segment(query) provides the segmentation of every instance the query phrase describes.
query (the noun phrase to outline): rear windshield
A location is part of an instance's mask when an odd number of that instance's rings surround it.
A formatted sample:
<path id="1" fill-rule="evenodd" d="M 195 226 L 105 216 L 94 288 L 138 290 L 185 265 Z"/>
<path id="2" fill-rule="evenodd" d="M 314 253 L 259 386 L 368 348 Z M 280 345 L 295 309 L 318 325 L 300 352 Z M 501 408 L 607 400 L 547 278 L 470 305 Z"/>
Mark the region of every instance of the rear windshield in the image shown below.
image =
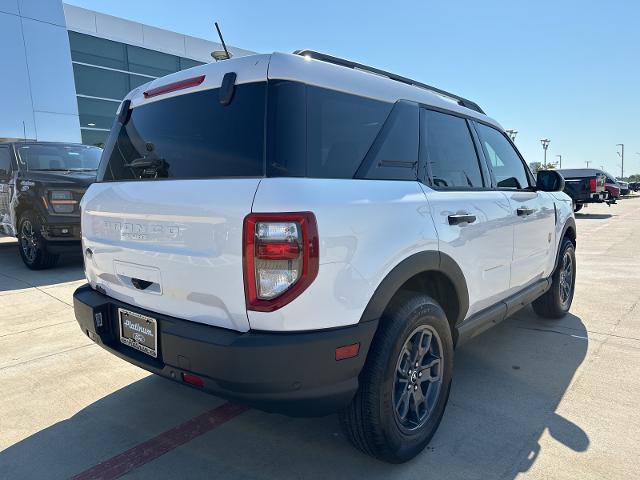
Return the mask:
<path id="1" fill-rule="evenodd" d="M 407 124 L 406 115 L 391 115 L 394 104 L 289 81 L 275 81 L 237 85 L 233 99 L 226 107 L 219 102 L 219 89 L 207 90 L 160 100 L 134 108 L 124 126 L 117 122 L 107 142 L 98 177 L 100 181 L 237 177 L 264 177 L 360 178 L 379 177 L 381 173 L 368 173 L 359 167 L 370 164 L 373 153 L 401 161 L 387 174 L 399 179 L 416 178 L 418 108 L 410 114 L 412 126 Z M 390 118 L 401 136 L 382 129 Z M 375 140 L 384 135 L 386 146 Z"/>
<path id="2" fill-rule="evenodd" d="M 19 162 L 28 170 L 43 171 L 95 171 L 98 167 L 102 153 L 102 149 L 98 147 L 79 145 L 49 144 L 27 144 L 16 147 Z"/>
<path id="3" fill-rule="evenodd" d="M 116 123 L 105 148 L 105 159 L 100 169 L 99 179 L 106 181 L 162 178 L 177 179 L 222 177 L 243 177 L 262 176 L 264 171 L 264 119 L 266 82 L 238 85 L 231 104 L 224 106 L 219 101 L 219 89 L 207 90 L 157 101 L 132 109 L 130 117 L 124 126 Z"/>

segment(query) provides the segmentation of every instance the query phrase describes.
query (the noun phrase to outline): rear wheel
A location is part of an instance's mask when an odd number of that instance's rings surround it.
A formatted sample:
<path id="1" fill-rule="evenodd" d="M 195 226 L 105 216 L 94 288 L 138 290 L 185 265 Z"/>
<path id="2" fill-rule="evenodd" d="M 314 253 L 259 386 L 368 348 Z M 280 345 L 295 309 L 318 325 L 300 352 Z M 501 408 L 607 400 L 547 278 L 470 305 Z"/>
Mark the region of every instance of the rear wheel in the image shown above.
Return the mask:
<path id="1" fill-rule="evenodd" d="M 574 204 L 574 212 L 578 212 L 583 208 L 583 204 Z"/>
<path id="2" fill-rule="evenodd" d="M 54 266 L 59 261 L 59 255 L 50 254 L 47 250 L 46 240 L 42 236 L 40 232 L 40 224 L 35 213 L 28 211 L 21 216 L 18 223 L 18 231 L 19 249 L 22 260 L 28 268 L 35 270 L 46 269 Z"/>
<path id="3" fill-rule="evenodd" d="M 564 317 L 571 307 L 574 293 L 576 274 L 576 267 L 575 248 L 572 242 L 568 238 L 564 238 L 560 248 L 559 260 L 552 277 L 552 284 L 549 290 L 543 295 L 534 301 L 532 305 L 535 313 L 544 318 L 557 319 Z"/>
<path id="4" fill-rule="evenodd" d="M 368 355 L 367 362 L 360 377 L 360 387 L 353 401 L 339 416 L 346 435 L 355 446 L 365 453 L 390 463 L 400 463 L 409 460 L 422 451 L 435 433 L 444 413 L 449 394 L 453 364 L 453 345 L 449 325 L 443 309 L 432 298 L 422 295 L 406 296 L 396 304 L 383 319 Z"/>

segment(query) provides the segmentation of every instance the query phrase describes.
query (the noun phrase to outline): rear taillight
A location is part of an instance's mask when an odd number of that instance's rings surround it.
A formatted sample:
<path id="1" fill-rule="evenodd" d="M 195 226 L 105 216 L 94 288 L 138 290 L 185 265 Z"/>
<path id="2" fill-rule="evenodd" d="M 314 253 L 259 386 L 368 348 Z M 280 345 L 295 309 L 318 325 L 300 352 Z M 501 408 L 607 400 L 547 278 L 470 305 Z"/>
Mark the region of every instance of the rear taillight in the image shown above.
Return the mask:
<path id="1" fill-rule="evenodd" d="M 597 192 L 596 191 L 596 178 L 590 178 L 589 181 L 590 192 L 593 193 Z"/>
<path id="2" fill-rule="evenodd" d="M 250 214 L 244 220 L 243 249 L 245 294 L 248 309 L 258 311 L 273 311 L 289 303 L 303 292 L 316 278 L 319 267 L 319 243 L 315 216 L 309 212 L 302 213 L 262 214 Z"/>

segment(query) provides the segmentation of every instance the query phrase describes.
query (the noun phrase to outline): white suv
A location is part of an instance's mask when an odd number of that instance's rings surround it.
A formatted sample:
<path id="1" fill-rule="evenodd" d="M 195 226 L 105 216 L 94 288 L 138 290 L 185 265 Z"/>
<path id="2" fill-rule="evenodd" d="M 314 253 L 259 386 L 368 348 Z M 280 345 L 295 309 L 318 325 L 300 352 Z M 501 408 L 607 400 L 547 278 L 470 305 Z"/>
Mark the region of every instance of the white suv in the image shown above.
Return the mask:
<path id="1" fill-rule="evenodd" d="M 94 341 L 125 360 L 157 374 L 258 408 L 293 415 L 318 415 L 338 411 L 348 437 L 362 451 L 389 462 L 406 462 L 425 447 L 441 421 L 449 393 L 455 347 L 531 302 L 538 314 L 551 318 L 563 317 L 571 305 L 575 278 L 575 227 L 571 199 L 562 192 L 564 180 L 555 171 L 539 172 L 536 182 L 504 130 L 471 101 L 397 75 L 312 51 L 256 55 L 205 65 L 155 80 L 132 91 L 121 106 L 104 151 L 97 179 L 82 199 L 82 234 L 87 284 L 75 292 L 75 312 L 82 330 Z"/>

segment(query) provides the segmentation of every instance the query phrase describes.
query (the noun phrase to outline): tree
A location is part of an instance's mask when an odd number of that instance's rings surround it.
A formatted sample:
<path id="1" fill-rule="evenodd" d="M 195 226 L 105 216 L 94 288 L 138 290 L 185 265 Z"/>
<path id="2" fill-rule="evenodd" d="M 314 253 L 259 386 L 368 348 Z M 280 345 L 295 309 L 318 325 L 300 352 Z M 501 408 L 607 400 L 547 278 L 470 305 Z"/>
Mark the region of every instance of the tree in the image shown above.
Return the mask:
<path id="1" fill-rule="evenodd" d="M 546 169 L 544 166 L 541 162 L 531 162 L 529 165 L 533 173 L 536 173 L 542 170 L 552 170 L 556 168 L 558 164 L 554 163 L 547 163 Z"/>

